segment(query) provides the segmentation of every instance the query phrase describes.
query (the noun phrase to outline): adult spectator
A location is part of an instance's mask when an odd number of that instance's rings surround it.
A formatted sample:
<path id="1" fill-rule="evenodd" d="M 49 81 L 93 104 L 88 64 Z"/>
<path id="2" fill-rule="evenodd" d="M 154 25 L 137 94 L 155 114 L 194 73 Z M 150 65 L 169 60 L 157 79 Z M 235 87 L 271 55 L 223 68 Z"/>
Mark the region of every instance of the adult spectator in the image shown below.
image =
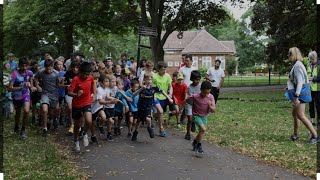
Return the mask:
<path id="1" fill-rule="evenodd" d="M 8 53 L 7 57 L 8 59 L 9 60 L 5 63 L 8 63 L 10 65 L 10 69 L 13 70 L 14 70 L 18 67 L 18 63 L 16 62 L 16 58 L 14 54 L 12 53 Z"/>
<path id="2" fill-rule="evenodd" d="M 146 62 L 148 61 L 144 58 L 143 58 L 140 63 L 140 67 L 139 65 L 137 72 L 137 77 L 140 77 L 141 73 L 141 72 L 145 70 Z"/>
<path id="3" fill-rule="evenodd" d="M 71 63 L 74 59 L 74 55 L 72 52 L 70 55 L 70 59 L 67 60 L 64 64 L 65 68 L 66 66 L 66 71 L 70 69 L 69 68 L 71 64 Z"/>
<path id="4" fill-rule="evenodd" d="M 184 83 L 188 86 L 193 82 L 190 79 L 191 72 L 194 70 L 197 70 L 197 68 L 193 66 L 192 65 L 192 55 L 190 54 L 186 54 L 185 57 L 185 62 L 184 60 L 185 66 L 181 67 L 178 72 L 182 73 L 184 77 Z"/>
<path id="5" fill-rule="evenodd" d="M 293 91 L 294 94 L 292 98 L 290 98 L 293 104 L 293 109 L 292 113 L 294 121 L 294 131 L 292 136 L 291 137 L 292 141 L 297 141 L 299 138 L 298 134 L 299 120 L 301 120 L 306 127 L 310 132 L 312 136 L 308 142 L 310 144 L 316 144 L 318 139 L 318 136 L 316 131 L 312 125 L 312 124 L 306 116 L 305 113 L 306 99 L 304 94 L 310 93 L 310 90 L 303 88 L 309 83 L 308 79 L 306 69 L 302 62 L 301 62 L 303 58 L 300 51 L 297 47 L 293 47 L 289 49 L 288 56 L 289 60 L 293 63 L 292 69 L 290 70 L 289 77 L 287 84 L 288 92 Z"/>
<path id="6" fill-rule="evenodd" d="M 121 58 L 118 62 L 118 64 L 122 66 L 122 68 L 131 68 L 131 63 L 129 59 L 127 59 L 127 54 L 126 53 L 122 53 L 121 56 Z"/>
<path id="7" fill-rule="evenodd" d="M 178 71 L 181 67 L 185 66 L 185 64 L 186 54 L 182 54 L 181 59 L 182 57 L 182 60 L 178 68 Z"/>
<path id="8" fill-rule="evenodd" d="M 307 71 L 310 83 L 311 83 L 311 88 L 310 86 L 312 100 L 309 104 L 309 110 L 310 120 L 313 125 L 316 125 L 315 121 L 314 123 L 315 115 L 315 110 L 316 108 L 317 116 L 317 121 L 319 126 L 320 124 L 320 74 L 317 73 L 320 71 L 320 62 L 317 57 L 317 53 L 315 51 L 311 51 L 308 56 L 310 63 L 311 64 L 307 67 Z"/>
<path id="9" fill-rule="evenodd" d="M 137 70 L 137 63 L 134 58 L 135 57 L 131 57 L 130 59 L 131 65 L 131 69 L 130 67 L 131 75 L 132 73 L 135 77 Z"/>
<path id="10" fill-rule="evenodd" d="M 221 62 L 219 59 L 215 61 L 215 65 L 214 67 L 210 67 L 207 71 L 206 75 L 206 79 L 211 82 L 212 86 L 211 93 L 214 97 L 215 101 L 215 104 L 217 104 L 217 101 L 219 96 L 219 92 L 222 85 L 224 81 L 225 74 L 223 70 L 220 67 Z"/>

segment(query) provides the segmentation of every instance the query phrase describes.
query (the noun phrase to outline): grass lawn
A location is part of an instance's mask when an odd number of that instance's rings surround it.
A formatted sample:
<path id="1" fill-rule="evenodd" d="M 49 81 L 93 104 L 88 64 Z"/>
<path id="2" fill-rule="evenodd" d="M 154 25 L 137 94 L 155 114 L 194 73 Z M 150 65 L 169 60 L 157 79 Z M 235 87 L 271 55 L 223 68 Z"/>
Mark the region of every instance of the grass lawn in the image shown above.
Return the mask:
<path id="1" fill-rule="evenodd" d="M 302 123 L 299 133 L 300 139 L 297 143 L 290 141 L 290 137 L 293 131 L 293 126 L 291 114 L 292 107 L 291 103 L 285 101 L 284 92 L 275 92 L 245 92 L 237 93 L 231 92 L 219 94 L 221 98 L 231 98 L 227 100 L 219 100 L 217 106 L 217 112 L 209 116 L 208 121 L 208 129 L 206 135 L 206 141 L 230 148 L 243 154 L 249 155 L 260 161 L 289 168 L 294 171 L 306 176 L 315 177 L 316 169 L 316 158 L 317 146 L 304 143 L 309 139 L 308 131 Z M 239 100 L 232 100 L 233 96 L 241 99 Z M 271 99 L 271 102 L 264 101 L 262 100 Z M 185 131 L 183 126 L 180 130 Z"/>
<path id="2" fill-rule="evenodd" d="M 255 86 L 268 85 L 269 83 L 269 77 L 267 76 L 226 76 L 224 82 L 223 86 Z M 288 77 L 286 76 L 271 76 L 271 81 L 270 79 L 271 85 L 286 84 Z"/>
<path id="3" fill-rule="evenodd" d="M 41 136 L 37 133 L 37 129 L 34 127 L 27 127 L 28 139 L 26 140 L 20 140 L 18 135 L 13 133 L 14 120 L 13 119 L 4 120 L 4 169 L 5 179 L 86 179 L 85 174 L 79 171 L 70 154 L 70 150 L 63 146 L 59 144 L 54 142 L 54 137 L 47 137 L 47 139 Z"/>

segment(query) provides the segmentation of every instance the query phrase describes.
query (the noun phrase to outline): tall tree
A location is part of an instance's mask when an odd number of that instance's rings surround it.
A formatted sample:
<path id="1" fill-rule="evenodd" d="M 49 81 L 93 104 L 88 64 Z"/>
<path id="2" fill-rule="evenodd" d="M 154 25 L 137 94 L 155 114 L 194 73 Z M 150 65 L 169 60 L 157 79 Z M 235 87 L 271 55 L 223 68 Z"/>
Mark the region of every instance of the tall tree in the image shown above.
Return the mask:
<path id="1" fill-rule="evenodd" d="M 281 0 L 283 1 L 273 0 L 266 1 L 264 0 L 258 0 L 253 8 L 254 16 L 252 20 L 253 29 L 257 31 L 265 31 L 266 33 L 272 40 L 267 47 L 267 53 L 269 62 L 275 62 L 278 64 L 282 64 L 284 63 L 283 59 L 287 59 L 287 53 L 289 48 L 295 46 L 301 50 L 304 55 L 311 49 L 316 49 L 316 36 L 317 32 L 316 25 L 317 22 L 315 18 L 316 16 L 316 3 L 312 0 L 296 1 L 298 0 Z"/>
<path id="2" fill-rule="evenodd" d="M 199 0 L 195 1 L 185 0 L 139 0 L 141 11 L 142 22 L 143 26 L 152 27 L 157 29 L 158 35 L 156 38 L 150 38 L 150 43 L 153 56 L 155 62 L 159 61 L 163 61 L 164 55 L 163 47 L 168 37 L 172 32 L 176 30 L 181 31 L 188 30 L 198 26 L 200 21 L 202 26 L 209 24 L 217 24 L 222 22 L 227 16 L 226 12 L 222 8 L 221 6 L 207 0 Z M 165 31 L 165 34 L 161 34 L 162 31 Z"/>
<path id="3" fill-rule="evenodd" d="M 6 7 L 5 22 L 6 42 L 9 42 L 6 47 L 18 49 L 20 42 L 28 44 L 28 46 L 24 46 L 28 52 L 30 47 L 37 48 L 42 45 L 41 43 L 57 44 L 57 40 L 62 47 L 59 49 L 64 49 L 64 55 L 67 56 L 73 51 L 75 33 L 77 29 L 81 29 L 85 31 L 99 31 L 103 30 L 116 33 L 122 33 L 129 30 L 130 23 L 137 23 L 137 7 L 132 0 L 125 1 L 113 0 L 91 0 L 93 1 L 75 0 L 70 1 L 60 0 L 51 1 L 45 0 L 19 0 L 8 4 Z M 122 25 L 126 22 L 126 26 Z"/>

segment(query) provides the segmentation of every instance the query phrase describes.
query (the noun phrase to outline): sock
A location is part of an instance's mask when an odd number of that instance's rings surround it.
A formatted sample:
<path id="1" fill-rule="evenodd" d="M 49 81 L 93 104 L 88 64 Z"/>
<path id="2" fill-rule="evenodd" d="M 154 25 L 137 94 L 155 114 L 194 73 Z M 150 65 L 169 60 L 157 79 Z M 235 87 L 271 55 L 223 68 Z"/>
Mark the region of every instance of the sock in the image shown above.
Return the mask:
<path id="1" fill-rule="evenodd" d="M 46 131 L 47 131 L 47 127 L 43 129 L 45 130 Z"/>

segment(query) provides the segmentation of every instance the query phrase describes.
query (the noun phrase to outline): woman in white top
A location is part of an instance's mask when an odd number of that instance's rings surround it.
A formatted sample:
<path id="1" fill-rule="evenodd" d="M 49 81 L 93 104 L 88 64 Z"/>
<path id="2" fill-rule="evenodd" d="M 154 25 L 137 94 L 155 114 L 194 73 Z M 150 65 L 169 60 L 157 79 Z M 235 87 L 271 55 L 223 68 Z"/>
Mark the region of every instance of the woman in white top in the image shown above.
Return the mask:
<path id="1" fill-rule="evenodd" d="M 142 71 L 146 70 L 145 69 L 146 64 L 147 60 L 146 59 L 142 59 L 139 66 L 137 70 L 137 77 L 139 78 Z"/>
<path id="2" fill-rule="evenodd" d="M 146 74 L 150 74 L 152 78 L 154 74 L 153 68 L 154 70 L 154 66 L 153 62 L 149 61 L 146 61 L 146 63 L 145 70 L 141 72 L 139 78 L 139 83 L 141 87 L 143 85 L 144 75 Z"/>
<path id="3" fill-rule="evenodd" d="M 292 113 L 294 120 L 294 132 L 292 136 L 291 137 L 292 141 L 297 141 L 299 137 L 298 136 L 298 131 L 299 121 L 300 119 L 310 132 L 312 136 L 308 142 L 308 143 L 312 144 L 316 144 L 318 139 L 317 133 L 311 123 L 308 119 L 305 114 L 305 102 L 299 98 L 300 93 L 303 86 L 308 83 L 308 79 L 307 74 L 305 67 L 302 63 L 301 60 L 302 60 L 302 56 L 300 51 L 297 47 L 293 47 L 289 49 L 288 56 L 289 60 L 293 62 L 293 66 L 289 74 L 289 79 L 287 83 L 287 87 L 289 90 L 292 89 L 296 88 L 296 89 L 293 102 L 293 109 Z"/>

